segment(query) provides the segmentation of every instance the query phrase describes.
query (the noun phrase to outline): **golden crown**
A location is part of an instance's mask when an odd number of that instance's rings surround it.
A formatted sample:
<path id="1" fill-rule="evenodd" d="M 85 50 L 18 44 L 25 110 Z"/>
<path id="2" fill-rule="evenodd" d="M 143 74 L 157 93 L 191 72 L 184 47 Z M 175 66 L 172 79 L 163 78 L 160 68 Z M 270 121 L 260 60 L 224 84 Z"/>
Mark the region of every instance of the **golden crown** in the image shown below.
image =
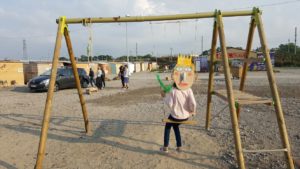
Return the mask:
<path id="1" fill-rule="evenodd" d="M 192 60 L 192 56 L 188 56 L 179 54 L 177 60 L 177 66 L 193 66 Z"/>

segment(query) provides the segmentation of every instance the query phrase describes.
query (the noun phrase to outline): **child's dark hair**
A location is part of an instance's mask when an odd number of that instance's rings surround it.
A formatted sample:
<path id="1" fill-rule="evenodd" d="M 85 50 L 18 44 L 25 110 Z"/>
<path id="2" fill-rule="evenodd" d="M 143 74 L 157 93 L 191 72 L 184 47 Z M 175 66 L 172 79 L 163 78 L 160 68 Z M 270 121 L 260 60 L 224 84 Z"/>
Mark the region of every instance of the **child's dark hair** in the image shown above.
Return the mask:
<path id="1" fill-rule="evenodd" d="M 176 84 L 177 83 L 173 83 L 173 87 L 177 89 L 178 89 L 178 88 Z"/>

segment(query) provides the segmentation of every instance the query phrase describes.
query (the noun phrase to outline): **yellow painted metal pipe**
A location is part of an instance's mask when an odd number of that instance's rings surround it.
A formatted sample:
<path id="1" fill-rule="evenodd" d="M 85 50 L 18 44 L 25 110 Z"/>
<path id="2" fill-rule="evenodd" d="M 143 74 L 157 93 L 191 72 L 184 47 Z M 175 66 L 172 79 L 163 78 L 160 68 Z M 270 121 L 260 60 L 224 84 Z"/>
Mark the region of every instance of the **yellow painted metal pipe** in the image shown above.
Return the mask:
<path id="1" fill-rule="evenodd" d="M 136 22 L 155 21 L 176 20 L 191 19 L 208 18 L 212 18 L 216 17 L 216 16 L 215 12 L 205 12 L 201 13 L 183 14 L 170 15 L 150 16 L 139 16 L 119 17 L 121 16 L 115 17 L 104 17 L 84 18 L 67 18 L 66 20 L 66 24 L 72 24 L 93 23 L 104 23 L 125 22 Z M 222 17 L 246 16 L 254 15 L 253 10 L 248 10 L 246 11 L 226 11 L 222 12 Z M 58 19 L 57 22 L 58 24 Z"/>

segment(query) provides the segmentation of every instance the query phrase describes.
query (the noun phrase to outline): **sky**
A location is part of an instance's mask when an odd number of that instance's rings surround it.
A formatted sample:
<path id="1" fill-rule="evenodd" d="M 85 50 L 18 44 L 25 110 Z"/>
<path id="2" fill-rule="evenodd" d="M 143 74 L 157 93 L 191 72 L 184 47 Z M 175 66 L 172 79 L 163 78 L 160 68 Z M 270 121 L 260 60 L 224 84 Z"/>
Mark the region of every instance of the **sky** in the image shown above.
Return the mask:
<path id="1" fill-rule="evenodd" d="M 180 0 L 12 0 L 6 1 L 2 0 L 0 3 L 0 60 L 4 59 L 31 60 L 52 60 L 56 36 L 57 28 L 56 19 L 60 16 L 65 16 L 69 18 L 97 17 L 136 16 L 147 16 L 207 12 L 212 12 L 216 9 L 224 11 L 250 10 L 254 7 L 259 7 L 263 12 L 262 17 L 269 48 L 273 48 L 285 43 L 294 42 L 295 38 L 295 27 L 298 27 L 298 35 L 300 31 L 300 13 L 296 10 L 300 10 L 300 0 L 190 0 L 186 1 Z M 179 53 L 192 54 L 198 54 L 205 50 L 210 49 L 211 44 L 213 17 L 208 19 L 150 22 L 128 23 L 102 23 L 92 24 L 91 29 L 80 24 L 73 24 L 68 26 L 69 29 L 75 56 L 87 55 L 87 47 L 89 36 L 89 31 L 92 31 L 93 45 L 93 55 L 110 55 L 117 57 L 124 55 L 142 55 L 151 54 L 158 57 L 171 54 L 175 55 Z M 227 46 L 242 47 L 245 49 L 250 20 L 250 16 L 246 17 L 232 17 L 223 19 Z M 68 57 L 65 41 L 62 42 L 61 57 Z M 256 31 L 252 47 L 256 48 L 260 46 L 258 35 Z M 24 39 L 26 42 L 26 54 L 24 54 L 23 45 Z M 127 49 L 126 46 L 126 25 L 127 27 Z"/>

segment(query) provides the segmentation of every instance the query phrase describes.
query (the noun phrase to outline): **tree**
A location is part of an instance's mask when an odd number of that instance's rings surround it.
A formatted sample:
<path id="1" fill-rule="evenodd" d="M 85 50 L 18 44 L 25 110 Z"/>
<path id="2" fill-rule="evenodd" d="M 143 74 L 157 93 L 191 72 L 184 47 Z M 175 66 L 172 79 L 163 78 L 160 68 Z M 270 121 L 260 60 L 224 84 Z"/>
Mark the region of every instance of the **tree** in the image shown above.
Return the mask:
<path id="1" fill-rule="evenodd" d="M 59 57 L 59 60 L 62 61 L 68 61 L 69 59 L 65 57 Z"/>
<path id="2" fill-rule="evenodd" d="M 88 57 L 85 55 L 81 55 L 79 59 L 79 61 L 83 62 L 87 62 L 88 61 Z"/>
<path id="3" fill-rule="evenodd" d="M 280 44 L 278 48 L 274 48 L 270 50 L 273 51 L 275 52 L 275 65 L 278 66 L 300 66 L 300 48 L 292 43 L 288 43 L 286 44 Z M 296 49 L 296 55 L 295 52 L 295 47 Z"/>

